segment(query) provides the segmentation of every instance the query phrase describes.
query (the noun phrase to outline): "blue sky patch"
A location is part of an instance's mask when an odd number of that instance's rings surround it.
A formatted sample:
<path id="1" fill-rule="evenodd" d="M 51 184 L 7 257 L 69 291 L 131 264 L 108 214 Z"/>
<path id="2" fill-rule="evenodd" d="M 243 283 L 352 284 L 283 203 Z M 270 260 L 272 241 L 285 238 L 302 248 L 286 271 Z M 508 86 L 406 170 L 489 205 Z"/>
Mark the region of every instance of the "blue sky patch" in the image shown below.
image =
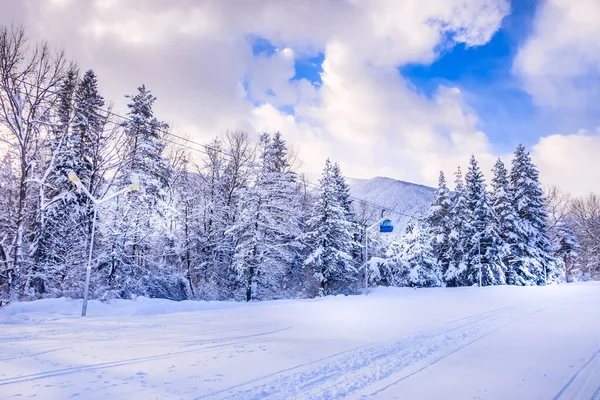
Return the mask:
<path id="1" fill-rule="evenodd" d="M 270 41 L 262 37 L 254 35 L 248 35 L 248 40 L 252 47 L 253 56 L 263 55 L 270 56 L 275 53 L 276 47 L 271 44 Z"/>
<path id="2" fill-rule="evenodd" d="M 322 70 L 323 72 L 322 66 L 325 56 L 323 52 L 322 52 L 317 55 L 310 57 L 295 59 L 295 75 L 291 80 L 296 80 L 305 79 L 314 84 L 320 85 L 322 83 L 321 76 Z"/>
<path id="3" fill-rule="evenodd" d="M 522 89 L 512 74 L 512 63 L 521 43 L 529 34 L 533 17 L 538 4 L 537 0 L 513 0 L 511 14 L 504 19 L 500 30 L 484 46 L 468 47 L 462 42 L 446 50 L 442 48 L 440 57 L 431 65 L 409 64 L 398 68 L 399 73 L 413 85 L 416 91 L 432 98 L 439 85 L 460 87 L 468 103 L 478 114 L 481 122 L 479 128 L 484 131 L 500 152 L 509 150 L 522 141 L 526 146 L 535 143 L 540 132 L 550 130 L 551 122 L 537 115 L 530 96 Z"/>

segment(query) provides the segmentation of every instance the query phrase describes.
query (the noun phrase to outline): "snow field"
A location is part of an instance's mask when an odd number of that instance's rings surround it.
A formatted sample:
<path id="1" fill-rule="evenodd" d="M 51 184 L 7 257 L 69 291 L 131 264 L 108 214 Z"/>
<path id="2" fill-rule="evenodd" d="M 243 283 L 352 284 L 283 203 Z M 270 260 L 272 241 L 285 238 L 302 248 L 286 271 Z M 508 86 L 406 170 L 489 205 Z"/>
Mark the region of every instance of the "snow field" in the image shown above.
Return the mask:
<path id="1" fill-rule="evenodd" d="M 86 318 L 79 318 L 81 300 L 55 299 L 13 304 L 0 310 L 0 398 L 83 399 L 327 399 L 336 398 L 367 399 L 600 399 L 600 283 L 537 287 L 433 288 L 429 289 L 379 288 L 367 296 L 329 297 L 310 300 L 289 300 L 245 303 L 223 302 L 174 302 L 158 299 L 117 300 L 107 304 L 91 301 Z"/>

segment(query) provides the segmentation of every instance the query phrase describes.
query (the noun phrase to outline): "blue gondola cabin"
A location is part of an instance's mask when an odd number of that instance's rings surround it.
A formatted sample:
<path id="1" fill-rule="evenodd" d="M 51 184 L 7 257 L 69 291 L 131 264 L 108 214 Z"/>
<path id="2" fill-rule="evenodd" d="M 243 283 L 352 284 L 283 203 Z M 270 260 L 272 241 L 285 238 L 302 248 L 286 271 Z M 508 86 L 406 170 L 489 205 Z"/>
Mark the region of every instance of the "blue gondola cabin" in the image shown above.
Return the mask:
<path id="1" fill-rule="evenodd" d="M 390 219 L 385 219 L 381 222 L 380 227 L 380 232 L 384 233 L 388 233 L 393 232 L 393 227 L 392 223 Z"/>

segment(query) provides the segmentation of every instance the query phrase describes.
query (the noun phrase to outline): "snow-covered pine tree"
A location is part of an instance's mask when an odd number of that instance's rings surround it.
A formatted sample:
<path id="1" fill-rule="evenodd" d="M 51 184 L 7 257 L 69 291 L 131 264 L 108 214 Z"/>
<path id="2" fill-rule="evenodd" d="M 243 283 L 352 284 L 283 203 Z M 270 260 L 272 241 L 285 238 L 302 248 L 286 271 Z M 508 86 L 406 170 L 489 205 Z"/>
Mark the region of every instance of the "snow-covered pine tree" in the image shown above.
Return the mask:
<path id="1" fill-rule="evenodd" d="M 283 252 L 286 268 L 283 284 L 283 295 L 295 295 L 300 292 L 302 275 L 302 246 L 299 240 L 302 234 L 304 218 L 302 207 L 303 199 L 303 194 L 299 180 L 293 164 L 293 156 L 289 153 L 287 144 L 280 132 L 276 132 L 273 136 L 271 144 L 271 158 L 274 162 L 272 163 L 271 172 L 276 181 L 279 181 L 279 187 L 275 186 L 275 190 L 282 192 L 276 195 L 287 205 L 287 219 L 285 223 L 288 229 L 280 235 L 279 240 L 285 250 Z"/>
<path id="2" fill-rule="evenodd" d="M 307 238 L 305 234 L 308 230 L 308 223 L 310 220 L 313 209 L 318 197 L 318 192 L 310 190 L 308 182 L 305 175 L 298 175 L 300 201 L 299 208 L 299 225 L 301 233 L 298 239 L 300 248 L 296 254 L 296 259 L 293 264 L 294 266 L 292 273 L 288 278 L 290 281 L 290 286 L 294 292 L 293 295 L 302 297 L 306 295 L 314 285 L 314 277 L 309 269 L 304 267 L 304 262 L 307 258 L 311 250 L 309 246 L 306 242 Z"/>
<path id="3" fill-rule="evenodd" d="M 510 178 L 513 205 L 517 213 L 520 235 L 518 252 L 514 267 L 517 272 L 523 274 L 520 281 L 524 284 L 544 284 L 548 281 L 558 279 L 560 273 L 552 253 L 552 247 L 547 232 L 547 212 L 545 208 L 545 202 L 539 179 L 539 174 L 528 153 L 523 145 L 519 145 L 514 153 Z"/>
<path id="4" fill-rule="evenodd" d="M 353 239 L 353 223 L 347 219 L 346 212 L 344 205 L 340 203 L 339 188 L 334 173 L 332 164 L 328 158 L 320 182 L 320 192 L 319 197 L 313 209 L 311 217 L 307 224 L 307 230 L 303 241 L 307 244 L 310 251 L 304 265 L 316 280 L 318 287 L 313 294 L 324 295 L 346 292 L 354 280 L 356 269 L 353 265 L 352 248 L 351 244 Z"/>
<path id="5" fill-rule="evenodd" d="M 467 254 L 467 247 L 469 239 L 469 222 L 471 218 L 470 211 L 467 204 L 466 191 L 460 166 L 455 174 L 455 188 L 452 197 L 452 205 L 449 212 L 450 227 L 448 253 L 447 257 L 449 261 L 448 268 L 444 274 L 444 279 L 446 286 L 461 286 L 466 284 L 466 273 L 468 261 Z"/>
<path id="6" fill-rule="evenodd" d="M 554 229 L 555 233 L 554 242 L 554 253 L 562 267 L 564 271 L 566 282 L 573 282 L 573 276 L 576 272 L 579 259 L 580 246 L 578 242 L 576 234 L 567 221 L 559 221 Z"/>
<path id="7" fill-rule="evenodd" d="M 395 286 L 397 287 L 404 286 L 404 275 L 405 267 L 403 257 L 405 244 L 404 237 L 400 238 L 396 238 L 390 242 L 385 250 L 383 257 L 371 257 L 369 261 L 371 274 L 373 275 L 372 284 L 387 286 Z"/>
<path id="8" fill-rule="evenodd" d="M 298 247 L 295 239 L 300 235 L 299 206 L 300 202 L 295 173 L 291 170 L 287 154 L 287 147 L 280 134 L 273 135 L 262 134 L 259 145 L 260 155 L 256 168 L 256 178 L 253 186 L 246 190 L 241 201 L 241 216 L 227 234 L 235 237 L 236 245 L 233 262 L 239 278 L 244 284 L 246 300 L 274 298 L 283 292 L 286 278 L 292 267 Z"/>
<path id="9" fill-rule="evenodd" d="M 471 285 L 481 283 L 481 285 L 497 285 L 506 283 L 504 264 L 501 255 L 501 247 L 503 243 L 500 234 L 497 217 L 492 207 L 489 195 L 487 191 L 483 174 L 474 156 L 472 155 L 466 179 L 467 203 L 471 216 L 468 230 L 469 240 L 467 250 L 468 263 L 467 278 L 467 284 Z"/>
<path id="10" fill-rule="evenodd" d="M 103 162 L 103 151 L 106 147 L 104 132 L 107 117 L 102 109 L 105 104 L 104 98 L 100 95 L 96 76 L 93 70 L 88 70 L 81 79 L 74 96 L 74 116 L 72 126 L 73 135 L 79 148 L 77 152 L 80 157 L 76 170 L 80 179 L 93 195 L 98 195 L 99 188 L 103 183 L 100 169 Z M 92 214 L 90 200 L 86 199 L 89 211 L 90 219 Z"/>
<path id="11" fill-rule="evenodd" d="M 187 284 L 182 274 L 178 273 L 173 266 L 165 262 L 167 239 L 171 233 L 167 224 L 173 211 L 168 203 L 169 199 L 168 186 L 172 169 L 162 153 L 165 147 L 164 137 L 167 124 L 158 120 L 154 115 L 153 106 L 156 98 L 142 85 L 135 96 L 126 96 L 131 99 L 127 120 L 122 125 L 128 140 L 127 149 L 117 181 L 121 187 L 137 182 L 140 186 L 138 190 L 117 199 L 113 215 L 113 249 L 108 272 L 109 286 L 118 291 L 115 295 L 124 296 L 137 295 L 179 299 L 187 297 Z"/>
<path id="12" fill-rule="evenodd" d="M 417 227 L 408 223 L 403 239 L 401 255 L 400 254 L 401 266 L 399 272 L 398 282 L 400 286 L 419 287 L 432 287 L 443 286 L 443 282 L 440 267 L 433 252 L 431 235 L 427 226 Z"/>
<path id="13" fill-rule="evenodd" d="M 335 182 L 340 204 L 344 210 L 345 214 L 347 220 L 352 221 L 355 219 L 355 216 L 350 195 L 350 187 L 346 182 L 344 177 L 341 171 L 339 164 L 337 162 L 332 164 L 332 170 L 333 178 Z"/>
<path id="14" fill-rule="evenodd" d="M 514 261 L 518 259 L 519 254 L 520 240 L 523 236 L 519 230 L 518 217 L 512 201 L 512 193 L 508 178 L 508 172 L 503 162 L 499 158 L 493 169 L 492 189 L 493 189 L 491 197 L 493 209 L 497 217 L 498 226 L 502 243 L 499 248 L 500 254 L 505 267 L 506 283 L 510 285 L 523 285 L 527 283 L 528 271 L 519 269 L 523 265 Z"/>
<path id="15" fill-rule="evenodd" d="M 363 248 L 361 242 L 361 228 L 357 221 L 353 204 L 350 194 L 350 187 L 347 183 L 339 165 L 337 162 L 332 165 L 333 176 L 336 183 L 339 201 L 344 210 L 346 220 L 352 224 L 351 229 L 353 239 L 350 244 L 351 248 L 351 254 L 353 258 L 353 266 L 358 267 L 363 257 Z"/>
<path id="16" fill-rule="evenodd" d="M 74 112 L 74 96 L 78 79 L 77 72 L 71 68 L 66 74 L 57 95 L 55 124 L 49 133 L 48 143 L 50 152 L 46 161 L 46 171 L 40 183 L 40 201 L 37 220 L 39 229 L 39 236 L 33 252 L 34 266 L 30 269 L 26 287 L 29 297 L 75 295 L 79 286 L 68 275 L 72 276 L 81 269 L 86 246 L 80 219 L 85 215 L 80 196 L 75 192 L 75 188 L 66 176 L 69 171 L 76 171 L 79 158 L 77 140 L 71 129 Z"/>
<path id="17" fill-rule="evenodd" d="M 451 224 L 450 215 L 452 204 L 450 192 L 447 186 L 446 179 L 443 172 L 440 172 L 438 183 L 438 187 L 435 194 L 434 200 L 431 205 L 426 219 L 432 239 L 432 250 L 435 258 L 439 264 L 443 274 L 448 270 L 450 262 L 449 255 Z"/>

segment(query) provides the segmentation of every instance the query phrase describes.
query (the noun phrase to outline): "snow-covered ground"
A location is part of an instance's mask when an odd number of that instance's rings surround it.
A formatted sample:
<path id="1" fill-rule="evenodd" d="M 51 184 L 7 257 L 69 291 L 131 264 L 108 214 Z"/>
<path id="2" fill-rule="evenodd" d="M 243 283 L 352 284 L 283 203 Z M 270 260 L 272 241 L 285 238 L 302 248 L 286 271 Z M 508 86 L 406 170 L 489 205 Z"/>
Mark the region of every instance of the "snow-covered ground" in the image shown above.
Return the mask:
<path id="1" fill-rule="evenodd" d="M 600 399 L 600 283 L 535 287 L 501 287 L 442 289 L 379 289 L 368 295 L 254 303 L 184 302 L 144 299 L 107 303 L 91 302 L 86 319 L 78 317 L 81 301 L 62 299 L 13 304 L 0 310 L 0 398 L 80 399 L 252 399 L 257 398 L 290 399 L 368 398 L 395 399 Z"/>

